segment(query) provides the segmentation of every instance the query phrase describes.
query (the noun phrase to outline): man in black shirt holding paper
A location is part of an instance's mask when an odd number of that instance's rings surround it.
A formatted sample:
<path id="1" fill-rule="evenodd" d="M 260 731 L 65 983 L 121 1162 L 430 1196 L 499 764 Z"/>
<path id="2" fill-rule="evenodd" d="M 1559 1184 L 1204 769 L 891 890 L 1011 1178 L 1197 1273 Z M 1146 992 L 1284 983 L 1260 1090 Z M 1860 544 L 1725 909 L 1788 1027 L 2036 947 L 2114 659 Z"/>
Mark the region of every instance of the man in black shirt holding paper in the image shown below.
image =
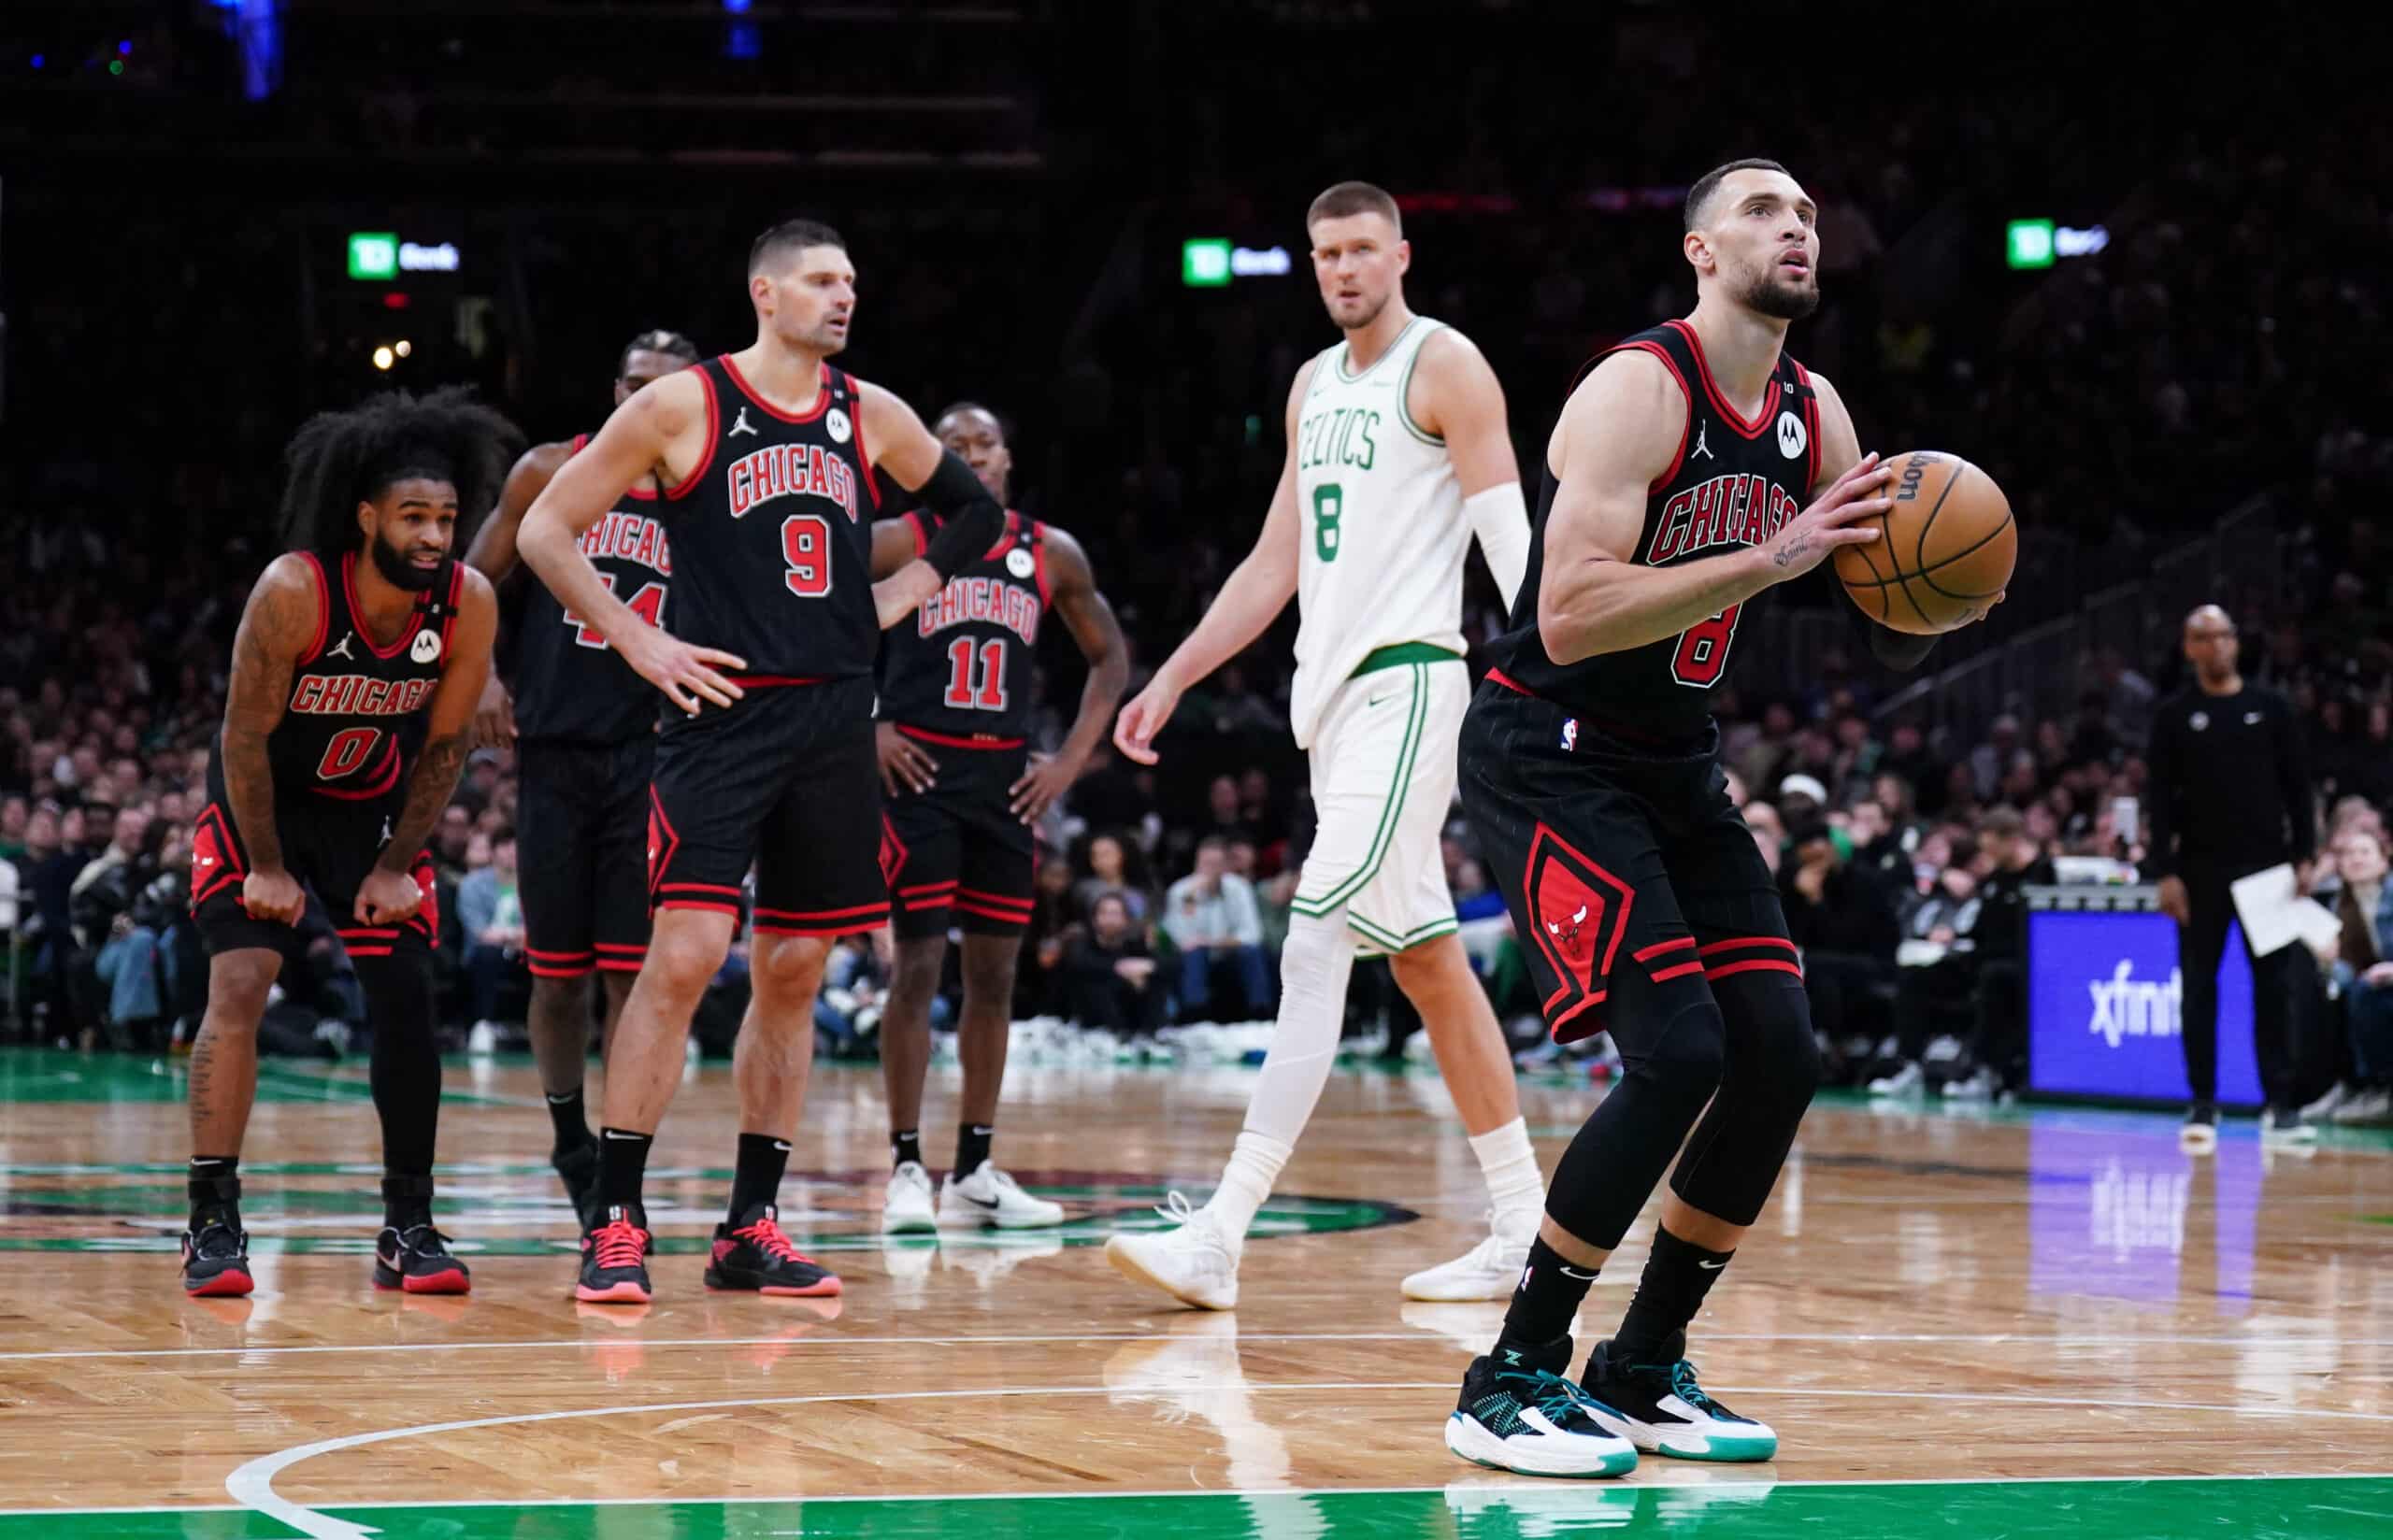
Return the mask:
<path id="1" fill-rule="evenodd" d="M 2215 1147 L 2217 973 L 2234 910 L 2229 886 L 2254 872 L 2290 862 L 2303 891 L 2315 841 L 2314 807 L 2291 706 L 2276 692 L 2246 684 L 2238 671 L 2239 643 L 2234 623 L 2217 605 L 2195 608 L 2184 625 L 2184 653 L 2194 670 L 2194 684 L 2165 702 L 2156 715 L 2148 751 L 2152 838 L 2148 875 L 2159 877 L 2159 907 L 2180 924 L 2183 977 L 2183 1041 L 2193 1105 L 2180 1140 L 2189 1151 L 2204 1154 Z M 2252 961 L 2256 1051 L 2264 1096 L 2263 1140 L 2271 1144 L 2314 1143 L 2316 1132 L 2300 1119 L 2290 1031 L 2296 950 L 2290 946 Z"/>

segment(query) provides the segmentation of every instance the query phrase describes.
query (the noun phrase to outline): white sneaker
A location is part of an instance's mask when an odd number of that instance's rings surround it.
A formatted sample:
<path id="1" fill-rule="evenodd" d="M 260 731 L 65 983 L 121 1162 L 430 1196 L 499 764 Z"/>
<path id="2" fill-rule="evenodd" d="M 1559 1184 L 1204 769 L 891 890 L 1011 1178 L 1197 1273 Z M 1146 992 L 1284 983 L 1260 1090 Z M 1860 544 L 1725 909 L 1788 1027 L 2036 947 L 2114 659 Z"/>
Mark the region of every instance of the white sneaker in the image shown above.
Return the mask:
<path id="1" fill-rule="evenodd" d="M 937 1220 L 940 1227 L 1018 1229 L 1047 1227 L 1062 1224 L 1066 1213 L 1061 1205 L 1025 1193 L 1012 1176 L 984 1160 L 975 1171 L 960 1179 L 951 1172 L 940 1191 Z"/>
<path id="2" fill-rule="evenodd" d="M 1942 1096 L 1949 1100 L 1970 1101 L 1990 1101 L 1999 1089 L 1999 1082 L 1991 1068 L 1982 1065 L 1965 1079 L 1949 1081 L 1942 1087 Z"/>
<path id="3" fill-rule="evenodd" d="M 2306 1146 L 2314 1147 L 2318 1138 L 2318 1129 L 2303 1119 L 2298 1112 L 2285 1112 L 2275 1108 L 2264 1110 L 2261 1121 L 2261 1141 L 2266 1146 L 2284 1148 Z"/>
<path id="4" fill-rule="evenodd" d="M 2337 1108 L 2332 1119 L 2338 1126 L 2371 1126 L 2384 1123 L 2393 1117 L 2393 1094 L 2381 1087 L 2357 1090 Z"/>
<path id="5" fill-rule="evenodd" d="M 2321 1096 L 2300 1109 L 2300 1117 L 2307 1121 L 2319 1122 L 2336 1120 L 2336 1113 L 2362 1093 L 2348 1083 L 2339 1081 Z"/>
<path id="6" fill-rule="evenodd" d="M 501 1040 L 499 1024 L 493 1020 L 483 1020 L 475 1022 L 469 1030 L 466 1048 L 469 1054 L 480 1056 L 492 1055 L 498 1051 Z"/>
<path id="7" fill-rule="evenodd" d="M 1194 1209 L 1181 1193 L 1173 1191 L 1157 1212 L 1179 1222 L 1174 1229 L 1140 1234 L 1114 1234 L 1106 1245 L 1107 1261 L 1126 1276 L 1160 1290 L 1196 1308 L 1218 1310 L 1235 1309 L 1238 1294 L 1237 1270 L 1242 1239 L 1233 1241 L 1211 1208 Z"/>
<path id="8" fill-rule="evenodd" d="M 931 1179 L 922 1163 L 909 1161 L 896 1166 L 887 1185 L 881 1228 L 883 1233 L 930 1232 L 936 1229 Z"/>
<path id="9" fill-rule="evenodd" d="M 1922 1067 L 1917 1062 L 1907 1062 L 1895 1074 L 1871 1080 L 1866 1088 L 1871 1096 L 1906 1096 L 1925 1093 L 1926 1077 Z"/>
<path id="10" fill-rule="evenodd" d="M 1538 1229 L 1533 1217 L 1523 1237 L 1515 1239 L 1493 1225 L 1494 1216 L 1491 1212 L 1491 1233 L 1464 1256 L 1415 1273 L 1403 1279 L 1400 1290 L 1407 1299 L 1430 1302 L 1462 1302 L 1509 1299 L 1527 1265 L 1527 1254 Z"/>

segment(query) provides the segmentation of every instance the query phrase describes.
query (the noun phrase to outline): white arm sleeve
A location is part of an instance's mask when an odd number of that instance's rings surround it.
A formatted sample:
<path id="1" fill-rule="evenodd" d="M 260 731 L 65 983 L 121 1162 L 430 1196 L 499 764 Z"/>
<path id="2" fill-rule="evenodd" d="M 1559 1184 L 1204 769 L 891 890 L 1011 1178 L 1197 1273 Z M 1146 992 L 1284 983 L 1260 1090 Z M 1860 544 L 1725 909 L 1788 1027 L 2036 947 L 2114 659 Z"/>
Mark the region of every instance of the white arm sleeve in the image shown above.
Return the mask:
<path id="1" fill-rule="evenodd" d="M 1464 501 L 1463 509 L 1474 530 L 1478 543 L 1502 594 L 1508 612 L 1512 606 L 1525 576 L 1530 533 L 1522 486 L 1516 481 L 1486 489 Z"/>

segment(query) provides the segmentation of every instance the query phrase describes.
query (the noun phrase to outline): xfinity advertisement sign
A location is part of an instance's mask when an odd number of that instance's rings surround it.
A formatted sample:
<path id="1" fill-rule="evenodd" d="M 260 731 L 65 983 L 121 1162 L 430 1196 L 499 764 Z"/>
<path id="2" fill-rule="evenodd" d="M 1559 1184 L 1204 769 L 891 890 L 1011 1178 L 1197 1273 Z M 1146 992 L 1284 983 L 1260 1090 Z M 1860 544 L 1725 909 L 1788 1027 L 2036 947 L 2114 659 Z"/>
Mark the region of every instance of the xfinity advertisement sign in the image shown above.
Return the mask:
<path id="1" fill-rule="evenodd" d="M 2185 1103 L 2190 1096 L 2184 1067 L 2181 1023 L 2185 983 L 2179 965 L 2175 923 L 2158 913 L 2042 910 L 2028 916 L 2028 1020 L 2031 1089 L 2043 1092 Z M 2261 1100 L 2252 1037 L 2252 979 L 2239 931 L 2231 931 L 2218 981 L 2219 1099 L 2228 1105 L 2257 1105 Z"/>

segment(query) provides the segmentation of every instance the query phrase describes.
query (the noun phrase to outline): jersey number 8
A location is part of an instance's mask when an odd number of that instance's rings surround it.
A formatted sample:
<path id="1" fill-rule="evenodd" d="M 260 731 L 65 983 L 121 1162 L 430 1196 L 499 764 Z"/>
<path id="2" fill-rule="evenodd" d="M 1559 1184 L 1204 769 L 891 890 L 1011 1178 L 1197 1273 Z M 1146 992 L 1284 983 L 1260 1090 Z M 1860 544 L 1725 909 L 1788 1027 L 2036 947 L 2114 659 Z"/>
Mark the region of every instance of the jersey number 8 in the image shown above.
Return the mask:
<path id="1" fill-rule="evenodd" d="M 1708 689 L 1722 677 L 1742 605 L 1733 605 L 1681 635 L 1672 661 L 1672 677 L 1684 686 Z"/>
<path id="2" fill-rule="evenodd" d="M 1317 555 L 1324 562 L 1333 562 L 1339 554 L 1342 508 L 1342 488 L 1334 482 L 1318 486 L 1313 495 L 1314 516 L 1314 535 Z"/>

